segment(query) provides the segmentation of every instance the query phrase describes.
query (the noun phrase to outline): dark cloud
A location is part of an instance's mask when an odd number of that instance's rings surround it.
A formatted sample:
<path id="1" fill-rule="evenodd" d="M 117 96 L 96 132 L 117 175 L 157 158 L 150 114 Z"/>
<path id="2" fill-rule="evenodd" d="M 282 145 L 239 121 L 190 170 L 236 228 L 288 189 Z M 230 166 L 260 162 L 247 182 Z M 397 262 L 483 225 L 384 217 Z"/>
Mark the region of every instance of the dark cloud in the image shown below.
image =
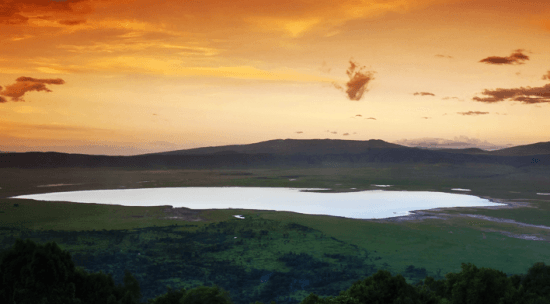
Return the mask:
<path id="1" fill-rule="evenodd" d="M 81 24 L 86 22 L 86 20 L 61 20 L 57 22 L 64 25 L 76 25 Z"/>
<path id="2" fill-rule="evenodd" d="M 510 56 L 506 57 L 493 56 L 485 58 L 479 61 L 481 62 L 489 64 L 498 64 L 496 65 L 505 64 L 523 64 L 525 60 L 529 60 L 529 57 L 522 52 L 525 50 L 519 49 L 514 51 Z"/>
<path id="3" fill-rule="evenodd" d="M 300 134 L 304 133 L 302 132 L 304 131 L 298 131 L 295 133 Z"/>
<path id="4" fill-rule="evenodd" d="M 550 70 L 546 73 L 548 74 L 543 75 L 542 79 L 545 80 L 550 80 Z"/>
<path id="5" fill-rule="evenodd" d="M 16 1 L 1 1 L 0 8 L 0 24 L 14 25 L 27 23 L 29 18 L 22 15 L 26 12 L 30 12 L 34 14 L 38 12 L 46 13 L 65 12 L 69 12 L 76 13 L 72 6 L 79 2 L 86 2 L 86 0 L 68 0 L 62 1 L 40 0 L 18 0 Z M 83 6 L 80 4 L 76 4 L 79 5 L 78 11 L 83 13 Z M 87 11 L 92 10 L 88 8 Z"/>
<path id="6" fill-rule="evenodd" d="M 490 103 L 500 102 L 508 100 L 509 101 L 516 101 L 521 102 L 525 104 L 532 104 L 550 102 L 550 83 L 541 87 L 522 87 L 518 88 L 506 89 L 498 88 L 494 90 L 485 90 L 480 94 L 486 95 L 486 97 L 473 97 L 474 101 Z"/>
<path id="7" fill-rule="evenodd" d="M 344 133 L 343 136 L 348 136 L 350 134 L 348 133 Z"/>
<path id="8" fill-rule="evenodd" d="M 6 103 L 7 101 L 7 99 L 3 98 L 5 97 L 0 96 L 0 103 Z"/>
<path id="9" fill-rule="evenodd" d="M 24 101 L 22 97 L 26 92 L 33 91 L 38 91 L 53 92 L 45 86 L 48 84 L 54 84 L 58 85 L 66 83 L 61 79 L 38 79 L 30 77 L 19 77 L 14 84 L 6 86 L 3 90 L 0 91 L 0 95 L 7 97 L 10 97 L 12 101 Z"/>
<path id="10" fill-rule="evenodd" d="M 439 54 L 436 54 L 435 57 L 444 58 L 448 58 L 452 59 L 453 57 L 451 56 Z"/>
<path id="11" fill-rule="evenodd" d="M 470 111 L 466 112 L 457 112 L 458 114 L 465 115 L 480 115 L 489 114 L 489 112 L 473 111 Z"/>
<path id="12" fill-rule="evenodd" d="M 354 116 L 358 117 L 362 117 L 362 115 L 360 114 L 358 114 Z"/>
<path id="13" fill-rule="evenodd" d="M 372 117 L 368 117 L 370 118 L 365 118 L 371 120 L 376 120 L 376 118 Z"/>
<path id="14" fill-rule="evenodd" d="M 356 63 L 351 60 L 349 60 L 350 66 L 346 72 L 346 73 L 350 79 L 346 84 L 345 92 L 350 100 L 359 101 L 367 90 L 367 86 L 370 81 L 374 79 L 373 74 L 376 72 L 372 71 L 363 71 L 364 66 L 360 66 Z M 332 84 L 338 89 L 344 91 L 343 87 L 335 83 Z"/>
<path id="15" fill-rule="evenodd" d="M 428 92 L 416 92 L 412 95 L 418 96 L 416 95 L 427 96 L 435 96 L 435 94 Z"/>
<path id="16" fill-rule="evenodd" d="M 329 133 L 336 134 L 338 133 L 335 131 Z"/>
<path id="17" fill-rule="evenodd" d="M 441 99 L 446 100 L 452 99 L 461 100 L 457 97 L 450 97 L 446 96 L 448 97 L 444 97 Z"/>

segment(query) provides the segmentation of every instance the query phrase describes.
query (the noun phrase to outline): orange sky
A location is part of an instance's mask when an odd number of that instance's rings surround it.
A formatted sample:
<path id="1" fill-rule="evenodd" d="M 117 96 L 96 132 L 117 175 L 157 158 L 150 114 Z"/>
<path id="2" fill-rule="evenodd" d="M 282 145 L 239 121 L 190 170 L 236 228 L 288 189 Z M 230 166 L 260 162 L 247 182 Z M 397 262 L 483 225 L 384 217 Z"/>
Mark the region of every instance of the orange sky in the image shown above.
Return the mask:
<path id="1" fill-rule="evenodd" d="M 380 139 L 393 142 L 426 138 L 479 140 L 502 146 L 550 141 L 550 3 L 546 0 L 509 1 L 483 0 L 294 0 L 274 1 L 162 0 L 0 0 L 0 151 L 48 151 L 116 155 L 126 155 L 227 144 L 244 144 L 279 138 Z"/>

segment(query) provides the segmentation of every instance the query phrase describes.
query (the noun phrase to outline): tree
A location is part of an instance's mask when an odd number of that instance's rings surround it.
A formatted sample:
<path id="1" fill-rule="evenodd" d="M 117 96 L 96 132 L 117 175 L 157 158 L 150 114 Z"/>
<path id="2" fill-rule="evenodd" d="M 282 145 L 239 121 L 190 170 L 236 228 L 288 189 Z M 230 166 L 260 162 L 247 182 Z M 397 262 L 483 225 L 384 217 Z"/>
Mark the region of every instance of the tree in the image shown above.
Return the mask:
<path id="1" fill-rule="evenodd" d="M 526 275 L 523 277 L 522 284 L 525 290 L 525 294 L 526 298 L 535 300 L 539 298 L 548 300 L 550 297 L 550 266 L 546 266 L 544 262 L 539 262 L 530 267 Z"/>
<path id="2" fill-rule="evenodd" d="M 173 290 L 169 287 L 166 294 L 156 297 L 155 299 L 149 300 L 148 304 L 179 304 L 186 292 L 184 288 L 182 288 L 178 290 Z"/>
<path id="3" fill-rule="evenodd" d="M 75 285 L 72 281 L 72 277 L 75 270 L 74 264 L 69 253 L 60 249 L 55 242 L 50 243 L 40 246 L 29 240 L 24 241 L 18 238 L 12 248 L 6 252 L 1 261 L 0 266 L 0 302 L 9 304 L 14 303 L 78 303 L 75 297 Z"/>
<path id="4" fill-rule="evenodd" d="M 359 303 L 391 303 L 408 304 L 425 303 L 436 304 L 437 300 L 435 296 L 426 292 L 422 293 L 412 286 L 406 283 L 404 277 L 398 274 L 394 277 L 387 270 L 379 270 L 376 274 L 361 281 L 355 282 L 348 290 L 341 292 L 339 298 L 349 303 L 356 300 Z"/>
<path id="5" fill-rule="evenodd" d="M 125 270 L 125 274 L 123 279 L 125 294 L 125 298 L 128 293 L 130 295 L 134 302 L 138 303 L 142 296 L 140 290 L 139 282 L 135 278 L 128 270 Z"/>
<path id="6" fill-rule="evenodd" d="M 516 291 L 511 282 L 503 272 L 497 270 L 486 268 L 479 269 L 474 265 L 470 263 L 466 264 L 463 262 L 461 266 L 462 270 L 459 274 L 450 273 L 445 276 L 447 277 L 445 297 L 449 299 L 453 303 L 489 304 L 493 303 L 498 304 L 501 299 L 508 298 L 512 298 Z"/>
<path id="7" fill-rule="evenodd" d="M 186 293 L 181 299 L 179 303 L 182 304 L 234 304 L 231 300 L 228 292 L 220 288 L 216 285 L 217 286 L 209 287 L 203 286 L 197 287 L 186 292 Z"/>

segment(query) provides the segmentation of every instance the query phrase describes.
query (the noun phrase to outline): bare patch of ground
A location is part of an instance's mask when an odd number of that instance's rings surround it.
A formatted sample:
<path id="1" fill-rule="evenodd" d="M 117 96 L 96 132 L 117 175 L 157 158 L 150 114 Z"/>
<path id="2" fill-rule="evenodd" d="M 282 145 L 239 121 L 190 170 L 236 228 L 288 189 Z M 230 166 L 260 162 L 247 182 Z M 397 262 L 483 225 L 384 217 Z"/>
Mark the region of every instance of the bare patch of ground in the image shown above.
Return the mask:
<path id="1" fill-rule="evenodd" d="M 203 210 L 184 208 L 173 208 L 173 206 L 166 206 L 166 207 L 163 211 L 165 215 L 166 216 L 162 218 L 164 219 L 172 219 L 186 221 L 204 221 L 206 220 L 198 216 Z"/>

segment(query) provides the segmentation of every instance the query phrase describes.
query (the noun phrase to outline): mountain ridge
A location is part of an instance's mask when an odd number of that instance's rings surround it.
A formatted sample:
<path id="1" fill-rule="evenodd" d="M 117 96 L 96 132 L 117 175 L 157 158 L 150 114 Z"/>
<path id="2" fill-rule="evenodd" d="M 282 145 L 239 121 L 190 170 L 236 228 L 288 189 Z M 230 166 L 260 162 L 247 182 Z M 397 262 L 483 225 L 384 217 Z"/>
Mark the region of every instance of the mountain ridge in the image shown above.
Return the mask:
<path id="1" fill-rule="evenodd" d="M 450 148 L 430 148 L 414 147 L 390 143 L 379 139 L 361 140 L 317 139 L 275 139 L 251 144 L 212 146 L 144 154 L 141 155 L 202 155 L 249 154 L 302 155 L 346 154 L 360 154 L 366 152 L 371 149 L 418 149 L 454 153 L 474 155 L 513 156 L 520 156 L 541 155 L 550 154 L 550 142 L 541 142 L 532 144 L 515 146 L 492 151 L 475 148 L 454 149 Z"/>

